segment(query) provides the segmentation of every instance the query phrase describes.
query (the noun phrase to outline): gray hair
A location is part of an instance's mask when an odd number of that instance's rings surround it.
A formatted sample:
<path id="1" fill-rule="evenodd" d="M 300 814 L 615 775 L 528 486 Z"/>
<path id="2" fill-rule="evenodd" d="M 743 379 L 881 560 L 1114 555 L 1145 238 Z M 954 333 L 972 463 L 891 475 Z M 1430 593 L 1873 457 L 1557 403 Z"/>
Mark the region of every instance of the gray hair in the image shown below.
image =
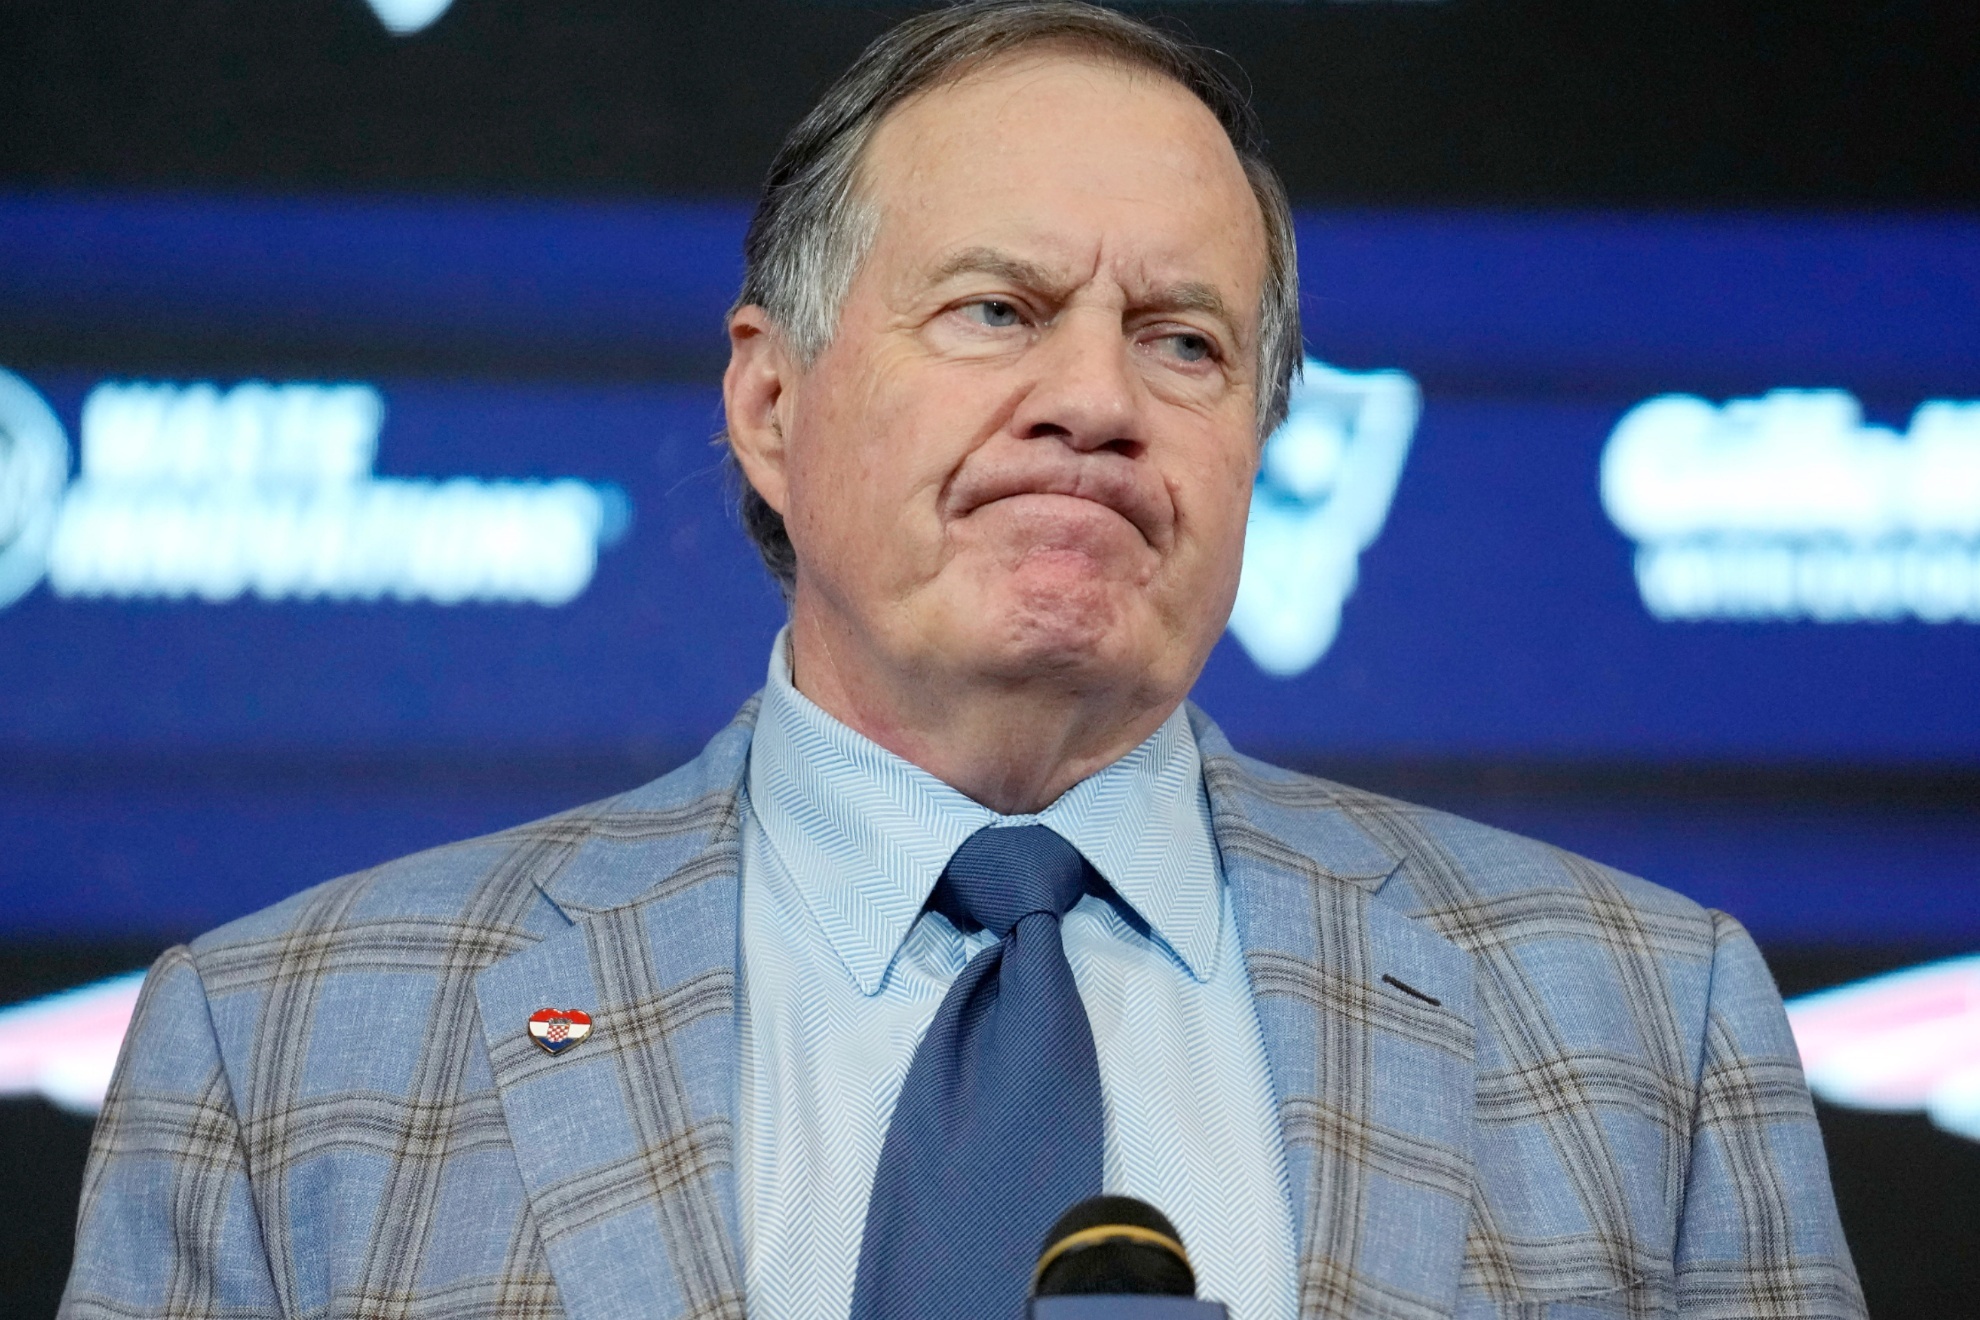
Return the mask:
<path id="1" fill-rule="evenodd" d="M 1246 97 L 1207 54 L 1147 23 L 1080 0 L 972 0 L 911 18 L 878 38 L 826 92 L 786 139 L 772 164 L 745 240 L 745 275 L 734 309 L 753 304 L 762 307 L 800 363 L 808 366 L 825 350 L 836 330 L 840 309 L 878 226 L 876 209 L 859 193 L 858 167 L 877 128 L 892 110 L 924 90 L 959 79 L 973 69 L 1028 45 L 1063 44 L 1168 77 L 1195 95 L 1215 116 L 1231 141 L 1263 216 L 1269 260 L 1260 309 L 1258 434 L 1261 442 L 1283 421 L 1302 355 L 1296 253 L 1291 213 L 1283 185 L 1263 154 L 1263 133 Z M 797 559 L 780 514 L 739 476 L 740 520 L 787 599 L 794 589 Z"/>

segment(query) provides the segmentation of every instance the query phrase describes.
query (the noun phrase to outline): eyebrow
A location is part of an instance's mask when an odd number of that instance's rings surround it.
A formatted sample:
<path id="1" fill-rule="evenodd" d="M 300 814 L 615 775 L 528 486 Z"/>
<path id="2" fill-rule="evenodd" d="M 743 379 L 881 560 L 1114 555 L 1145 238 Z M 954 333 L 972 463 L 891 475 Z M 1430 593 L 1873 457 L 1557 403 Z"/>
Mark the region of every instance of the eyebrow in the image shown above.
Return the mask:
<path id="1" fill-rule="evenodd" d="M 931 272 L 931 283 L 940 283 L 961 274 L 989 274 L 1015 284 L 1043 291 L 1050 291 L 1064 285 L 1042 265 L 1017 258 L 993 248 L 972 246 L 952 254 Z"/>
<path id="2" fill-rule="evenodd" d="M 1067 281 L 1041 265 L 989 247 L 970 247 L 954 253 L 931 271 L 931 283 L 940 283 L 961 274 L 987 274 L 1017 286 L 1063 298 L 1067 290 Z M 1238 338 L 1243 339 L 1243 325 L 1232 313 L 1227 302 L 1213 285 L 1199 281 L 1183 281 L 1158 287 L 1150 297 L 1137 301 L 1138 310 L 1161 312 L 1196 311 L 1218 319 Z"/>

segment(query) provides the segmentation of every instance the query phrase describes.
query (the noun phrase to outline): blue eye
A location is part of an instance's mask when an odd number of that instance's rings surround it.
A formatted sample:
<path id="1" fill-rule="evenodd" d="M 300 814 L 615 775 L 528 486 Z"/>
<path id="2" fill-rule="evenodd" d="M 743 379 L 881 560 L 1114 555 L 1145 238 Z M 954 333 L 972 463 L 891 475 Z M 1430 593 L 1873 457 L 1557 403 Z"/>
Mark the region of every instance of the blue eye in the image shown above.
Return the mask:
<path id="1" fill-rule="evenodd" d="M 1199 362 L 1207 360 L 1213 355 L 1211 342 L 1206 336 L 1192 334 L 1179 334 L 1168 337 L 1177 357 L 1188 362 Z"/>
<path id="2" fill-rule="evenodd" d="M 967 305 L 966 310 L 984 325 L 993 328 L 1005 328 L 1018 325 L 1021 319 L 1018 309 L 1011 303 L 995 300 L 981 300 Z"/>

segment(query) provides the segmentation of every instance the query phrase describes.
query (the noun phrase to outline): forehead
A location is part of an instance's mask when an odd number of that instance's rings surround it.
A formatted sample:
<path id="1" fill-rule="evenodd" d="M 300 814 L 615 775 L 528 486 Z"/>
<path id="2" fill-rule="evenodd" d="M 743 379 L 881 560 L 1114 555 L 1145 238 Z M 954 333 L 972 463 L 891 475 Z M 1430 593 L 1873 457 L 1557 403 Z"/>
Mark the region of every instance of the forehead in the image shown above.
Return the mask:
<path id="1" fill-rule="evenodd" d="M 1263 279 L 1265 245 L 1261 213 L 1234 150 L 1213 113 L 1188 90 L 1159 73 L 1078 51 L 1047 49 L 1003 57 L 909 100 L 883 120 L 861 163 L 860 190 L 882 213 L 875 256 L 933 269 L 958 249 L 990 247 L 1073 267 L 1105 266 L 1121 277 L 1210 280 L 1234 295 L 1254 298 Z"/>

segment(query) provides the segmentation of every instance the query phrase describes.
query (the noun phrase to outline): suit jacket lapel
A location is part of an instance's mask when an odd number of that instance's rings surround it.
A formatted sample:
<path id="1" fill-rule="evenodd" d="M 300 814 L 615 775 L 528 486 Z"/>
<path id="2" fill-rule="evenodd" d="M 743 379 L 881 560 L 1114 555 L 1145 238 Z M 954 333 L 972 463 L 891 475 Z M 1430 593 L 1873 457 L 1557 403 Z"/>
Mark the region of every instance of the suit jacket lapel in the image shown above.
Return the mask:
<path id="1" fill-rule="evenodd" d="M 1472 1191 L 1473 967 L 1471 956 L 1413 919 L 1384 891 L 1401 861 L 1355 823 L 1357 812 L 1377 809 L 1380 801 L 1237 756 L 1215 726 L 1194 710 L 1216 836 L 1247 961 L 1277 1098 L 1293 1194 L 1302 1316 L 1359 1317 L 1449 1316 L 1455 1307 Z"/>
<path id="2" fill-rule="evenodd" d="M 739 789 L 755 712 L 754 702 L 698 759 L 662 780 L 569 818 L 577 847 L 539 885 L 573 924 L 481 972 L 475 987 L 492 1068 L 535 1225 L 570 1320 L 743 1317 L 743 1279 L 735 1174 L 739 896 Z M 591 1037 L 553 1057 L 528 1039 L 524 1023 L 543 1007 L 581 1009 L 592 1017 Z"/>

